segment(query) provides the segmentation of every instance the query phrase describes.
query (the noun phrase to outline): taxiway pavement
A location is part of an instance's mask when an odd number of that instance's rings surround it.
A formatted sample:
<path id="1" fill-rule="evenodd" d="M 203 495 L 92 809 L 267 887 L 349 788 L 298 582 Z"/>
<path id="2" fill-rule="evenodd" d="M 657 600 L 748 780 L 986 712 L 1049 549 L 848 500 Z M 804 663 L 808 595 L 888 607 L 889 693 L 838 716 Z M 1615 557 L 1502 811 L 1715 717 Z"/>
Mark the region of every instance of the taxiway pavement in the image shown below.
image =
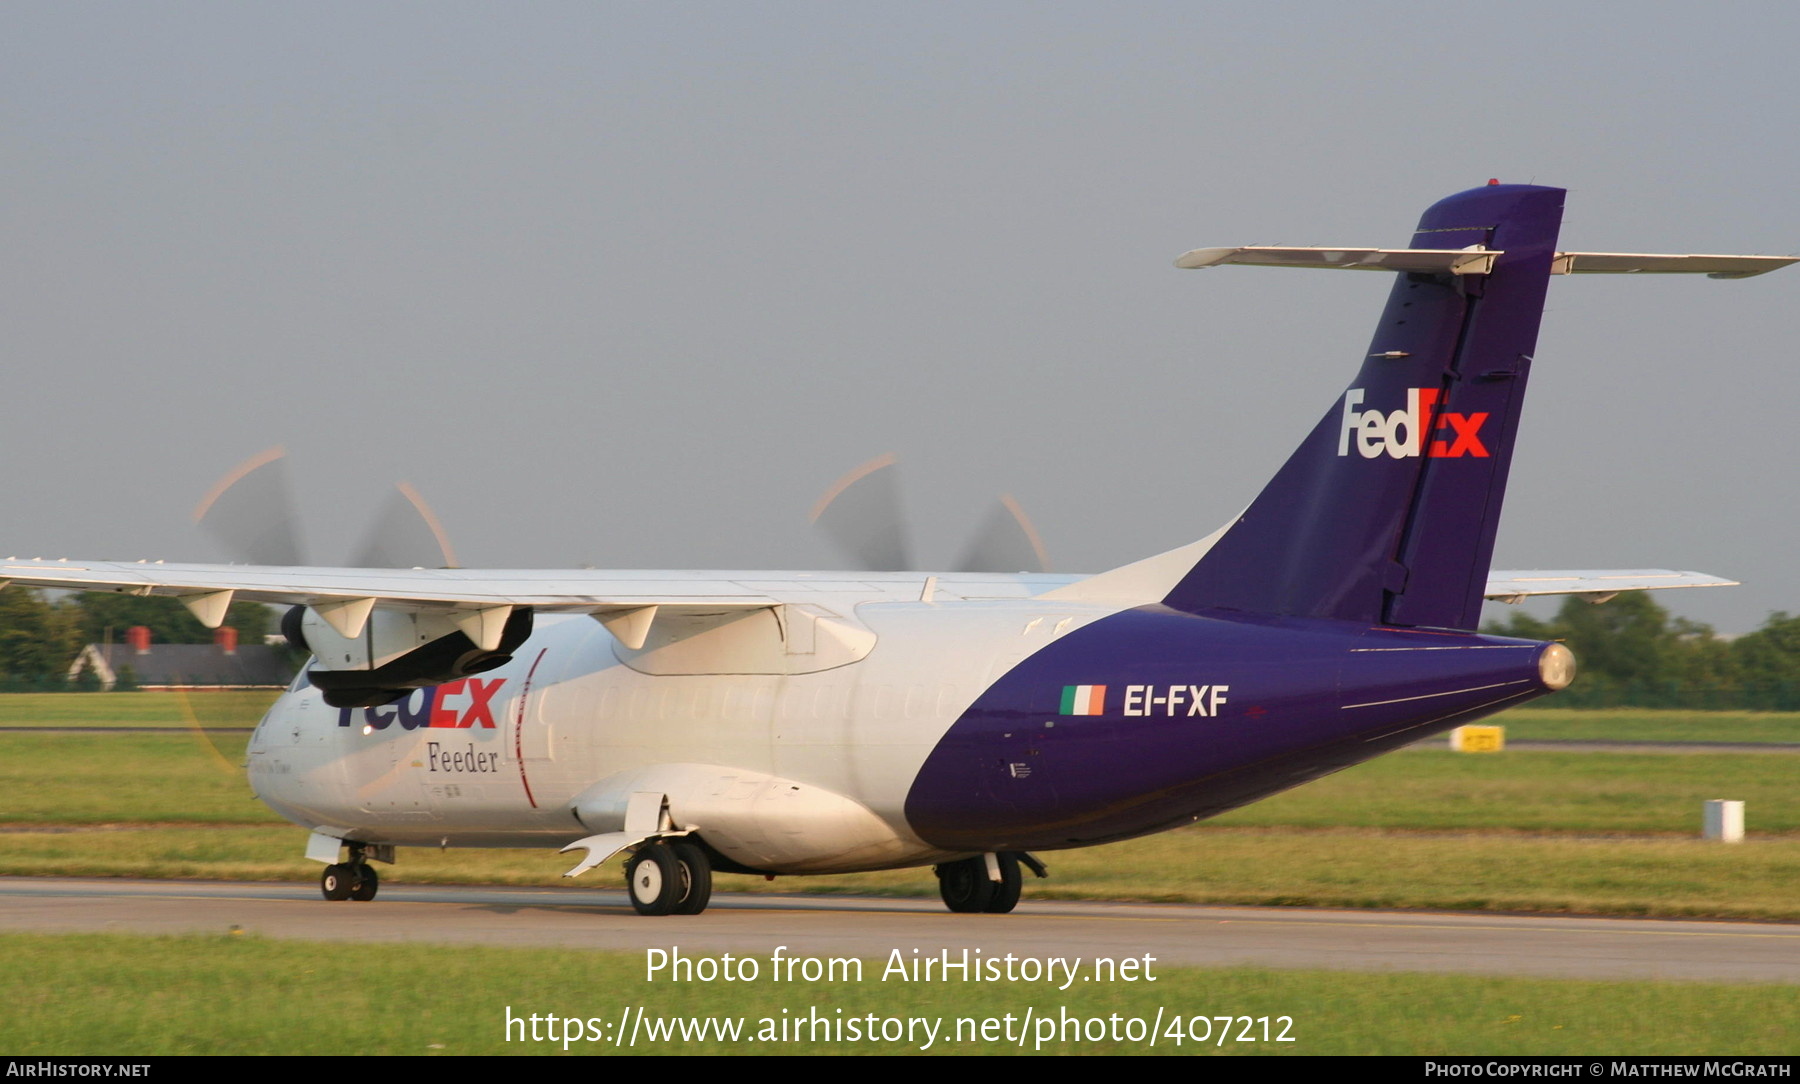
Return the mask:
<path id="1" fill-rule="evenodd" d="M 1382 911 L 1349 911 L 1025 900 L 1011 916 L 954 915 L 933 900 L 859 897 L 719 894 L 703 916 L 648 918 L 633 913 L 623 892 L 572 888 L 384 885 L 376 902 L 326 902 L 312 884 L 36 878 L 0 878 L 0 929 L 37 932 L 224 933 L 232 929 L 277 938 L 559 947 L 632 951 L 679 946 L 685 953 L 771 954 L 778 945 L 793 955 L 886 958 L 892 952 L 980 949 L 984 956 L 1153 957 L 1163 965 L 1255 965 L 1268 967 L 1451 972 L 1601 979 L 1633 978 L 1800 983 L 1800 924 L 1716 922 Z"/>

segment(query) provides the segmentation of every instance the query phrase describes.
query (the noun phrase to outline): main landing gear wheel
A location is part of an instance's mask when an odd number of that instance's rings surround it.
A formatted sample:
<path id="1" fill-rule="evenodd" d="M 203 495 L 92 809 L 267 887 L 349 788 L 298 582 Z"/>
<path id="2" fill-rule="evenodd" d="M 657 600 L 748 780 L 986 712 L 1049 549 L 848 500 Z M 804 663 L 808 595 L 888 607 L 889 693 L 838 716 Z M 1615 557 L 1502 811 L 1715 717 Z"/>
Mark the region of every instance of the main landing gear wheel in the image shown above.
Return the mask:
<path id="1" fill-rule="evenodd" d="M 682 867 L 669 846 L 659 843 L 651 843 L 638 850 L 627 866 L 628 888 L 634 908 L 642 915 L 657 916 L 670 914 L 686 894 Z"/>
<path id="2" fill-rule="evenodd" d="M 1013 910 L 1019 900 L 1022 884 L 1021 870 L 1017 855 L 1013 852 L 1001 852 L 995 855 L 1000 875 L 1000 881 L 990 879 L 985 856 L 945 863 L 935 867 L 942 899 L 949 911 L 959 913 L 1007 913 Z"/>
<path id="3" fill-rule="evenodd" d="M 335 863 L 327 866 L 321 876 L 321 890 L 325 899 L 331 901 L 341 901 L 351 898 L 354 879 L 348 865 Z"/>
<path id="4" fill-rule="evenodd" d="M 995 885 L 988 878 L 983 858 L 978 857 L 937 865 L 934 870 L 938 877 L 941 898 L 950 911 L 958 913 L 979 913 L 985 911 L 993 897 Z"/>
<path id="5" fill-rule="evenodd" d="M 684 915 L 696 915 L 702 913 L 709 902 L 712 889 L 712 876 L 709 862 L 703 850 L 693 843 L 680 841 L 670 844 L 669 848 L 680 867 L 684 893 L 669 913 Z"/>
<path id="6" fill-rule="evenodd" d="M 350 871 L 349 899 L 357 901 L 368 901 L 375 898 L 379 885 L 379 879 L 374 868 L 366 863 L 356 863 L 345 867 Z"/>
<path id="7" fill-rule="evenodd" d="M 1020 862 L 1015 852 L 999 852 L 996 856 L 1001 876 L 1000 882 L 991 882 L 994 892 L 985 909 L 987 913 L 1010 913 L 1018 903 L 1022 889 L 1022 875 Z M 984 861 L 982 873 L 986 874 Z"/>
<path id="8" fill-rule="evenodd" d="M 672 843 L 655 842 L 645 845 L 633 856 L 627 867 L 628 886 L 634 908 L 641 914 L 654 916 L 674 914 L 692 915 L 701 913 L 710 901 L 712 877 L 709 863 L 703 850 L 694 844 L 679 840 Z"/>

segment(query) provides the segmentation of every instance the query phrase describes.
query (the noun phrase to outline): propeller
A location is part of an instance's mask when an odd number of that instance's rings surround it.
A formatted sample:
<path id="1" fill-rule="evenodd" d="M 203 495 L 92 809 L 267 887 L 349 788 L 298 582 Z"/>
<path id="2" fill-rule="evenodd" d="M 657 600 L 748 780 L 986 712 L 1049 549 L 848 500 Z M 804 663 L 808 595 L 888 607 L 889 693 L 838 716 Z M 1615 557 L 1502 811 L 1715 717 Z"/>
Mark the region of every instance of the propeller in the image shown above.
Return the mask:
<path id="1" fill-rule="evenodd" d="M 899 457 L 889 452 L 858 466 L 830 485 L 811 511 L 811 521 L 832 540 L 859 571 L 919 571 L 911 556 L 896 467 Z M 1039 535 L 1019 503 L 1004 493 L 988 511 L 951 572 L 1049 572 L 1050 559 Z"/>
<path id="2" fill-rule="evenodd" d="M 194 521 L 208 531 L 234 561 L 253 565 L 294 566 L 303 564 L 299 524 L 285 462 L 286 449 L 277 445 L 247 459 L 227 473 L 210 490 L 194 510 Z"/>
<path id="3" fill-rule="evenodd" d="M 1047 550 L 1034 526 L 1019 503 L 1008 494 L 1001 494 L 990 509 L 952 572 L 1050 572 L 1051 566 Z"/>
<path id="4" fill-rule="evenodd" d="M 826 534 L 861 571 L 911 571 L 915 567 L 911 558 L 896 471 L 897 455 L 888 453 L 870 460 L 842 476 L 825 491 L 810 513 L 810 521 Z"/>
<path id="5" fill-rule="evenodd" d="M 459 567 L 452 545 L 437 516 L 414 487 L 402 480 L 389 495 L 351 561 L 350 566 L 366 568 Z"/>
<path id="6" fill-rule="evenodd" d="M 258 565 L 293 566 L 306 564 L 296 503 L 287 470 L 285 449 L 277 445 L 251 457 L 226 473 L 201 500 L 194 513 L 194 520 L 216 540 L 234 562 Z M 348 562 L 347 567 L 385 568 L 458 567 L 454 551 L 435 513 L 413 486 L 401 481 L 385 502 Z"/>

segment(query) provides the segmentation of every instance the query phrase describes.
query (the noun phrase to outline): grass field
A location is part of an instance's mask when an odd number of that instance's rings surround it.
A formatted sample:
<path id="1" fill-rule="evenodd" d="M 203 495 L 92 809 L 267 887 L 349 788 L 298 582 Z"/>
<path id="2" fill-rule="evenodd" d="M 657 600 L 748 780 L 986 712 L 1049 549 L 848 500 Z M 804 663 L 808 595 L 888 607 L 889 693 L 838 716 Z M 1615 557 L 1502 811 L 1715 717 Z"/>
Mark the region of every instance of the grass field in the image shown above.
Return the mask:
<path id="1" fill-rule="evenodd" d="M 277 690 L 144 691 L 123 693 L 30 693 L 0 694 L 0 728 L 73 726 L 90 727 L 164 727 L 174 729 L 194 726 L 213 727 L 254 727 L 279 694 Z"/>
<path id="2" fill-rule="evenodd" d="M 1382 758 L 1209 821 L 1210 826 L 1231 827 L 1659 835 L 1688 838 L 1698 831 L 1701 803 L 1712 797 L 1746 800 L 1750 831 L 1757 836 L 1800 834 L 1800 804 L 1793 793 L 1800 763 L 1787 757 L 1725 754 L 1659 755 L 1528 752 L 1470 755 L 1431 750 L 1410 750 Z M 203 823 L 283 824 L 253 797 L 240 767 L 247 737 L 188 732 L 166 734 L 13 734 L 0 739 L 0 824 Z"/>
<path id="3" fill-rule="evenodd" d="M 188 823 L 192 822 L 286 824 L 254 798 L 242 767 L 247 736 L 176 731 L 166 734 L 0 734 L 0 824 Z"/>
<path id="4" fill-rule="evenodd" d="M 1510 740 L 1657 741 L 1800 743 L 1800 712 L 1702 712 L 1668 709 L 1560 709 L 1552 707 L 1530 707 L 1506 712 L 1490 721 L 1506 726 Z"/>
<path id="5" fill-rule="evenodd" d="M 1076 984 L 1065 992 L 1046 985 L 882 982 L 878 963 L 866 967 L 863 981 L 816 984 L 647 982 L 637 954 L 385 944 L 335 945 L 224 936 L 178 938 L 2 935 L 0 1047 L 13 1056 L 104 1054 L 563 1054 L 563 1042 L 527 1042 L 527 1023 L 507 1032 L 506 1017 L 554 1016 L 584 1021 L 567 1053 L 744 1054 L 1013 1053 L 1434 1054 L 1790 1055 L 1800 1011 L 1800 987 L 1517 979 L 1440 975 L 1157 967 L 1154 982 Z M 942 1028 L 929 1047 L 924 1029 L 893 1042 L 796 1042 L 646 1037 L 625 1048 L 612 1038 L 628 1006 L 658 1024 L 675 1017 L 704 1018 L 778 1035 L 783 1018 L 921 1018 Z M 1207 1041 L 1176 1043 L 1170 1023 L 1202 1017 L 1269 1018 L 1271 1040 L 1286 1032 L 1293 1042 L 1262 1041 L 1261 1025 L 1237 1022 L 1223 1043 L 1216 1022 Z M 979 1021 L 994 1019 L 993 1039 L 977 1039 Z M 1153 1048 L 1147 1036 L 1160 1011 L 1165 1022 Z M 1008 1014 L 1022 1043 L 1002 1039 Z M 956 1042 L 958 1018 L 972 1021 Z M 1083 1023 L 1068 1031 L 1063 1012 Z"/>

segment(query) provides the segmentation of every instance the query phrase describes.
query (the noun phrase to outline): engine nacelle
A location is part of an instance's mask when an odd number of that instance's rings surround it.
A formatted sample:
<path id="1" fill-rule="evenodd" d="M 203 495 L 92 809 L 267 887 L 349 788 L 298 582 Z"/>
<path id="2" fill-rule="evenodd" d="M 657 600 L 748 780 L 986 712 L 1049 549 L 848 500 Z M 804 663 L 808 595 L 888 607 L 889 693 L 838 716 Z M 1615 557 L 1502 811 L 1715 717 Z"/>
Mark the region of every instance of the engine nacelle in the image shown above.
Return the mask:
<path id="1" fill-rule="evenodd" d="M 513 651 L 531 635 L 534 613 L 527 607 L 515 607 L 507 618 L 496 650 L 482 650 L 458 625 L 455 613 L 372 610 L 360 636 L 348 639 L 310 608 L 296 605 L 282 619 L 282 631 L 290 644 L 315 656 L 307 676 L 332 707 L 374 706 L 394 701 L 414 689 L 449 682 L 490 670 L 511 661 Z"/>

